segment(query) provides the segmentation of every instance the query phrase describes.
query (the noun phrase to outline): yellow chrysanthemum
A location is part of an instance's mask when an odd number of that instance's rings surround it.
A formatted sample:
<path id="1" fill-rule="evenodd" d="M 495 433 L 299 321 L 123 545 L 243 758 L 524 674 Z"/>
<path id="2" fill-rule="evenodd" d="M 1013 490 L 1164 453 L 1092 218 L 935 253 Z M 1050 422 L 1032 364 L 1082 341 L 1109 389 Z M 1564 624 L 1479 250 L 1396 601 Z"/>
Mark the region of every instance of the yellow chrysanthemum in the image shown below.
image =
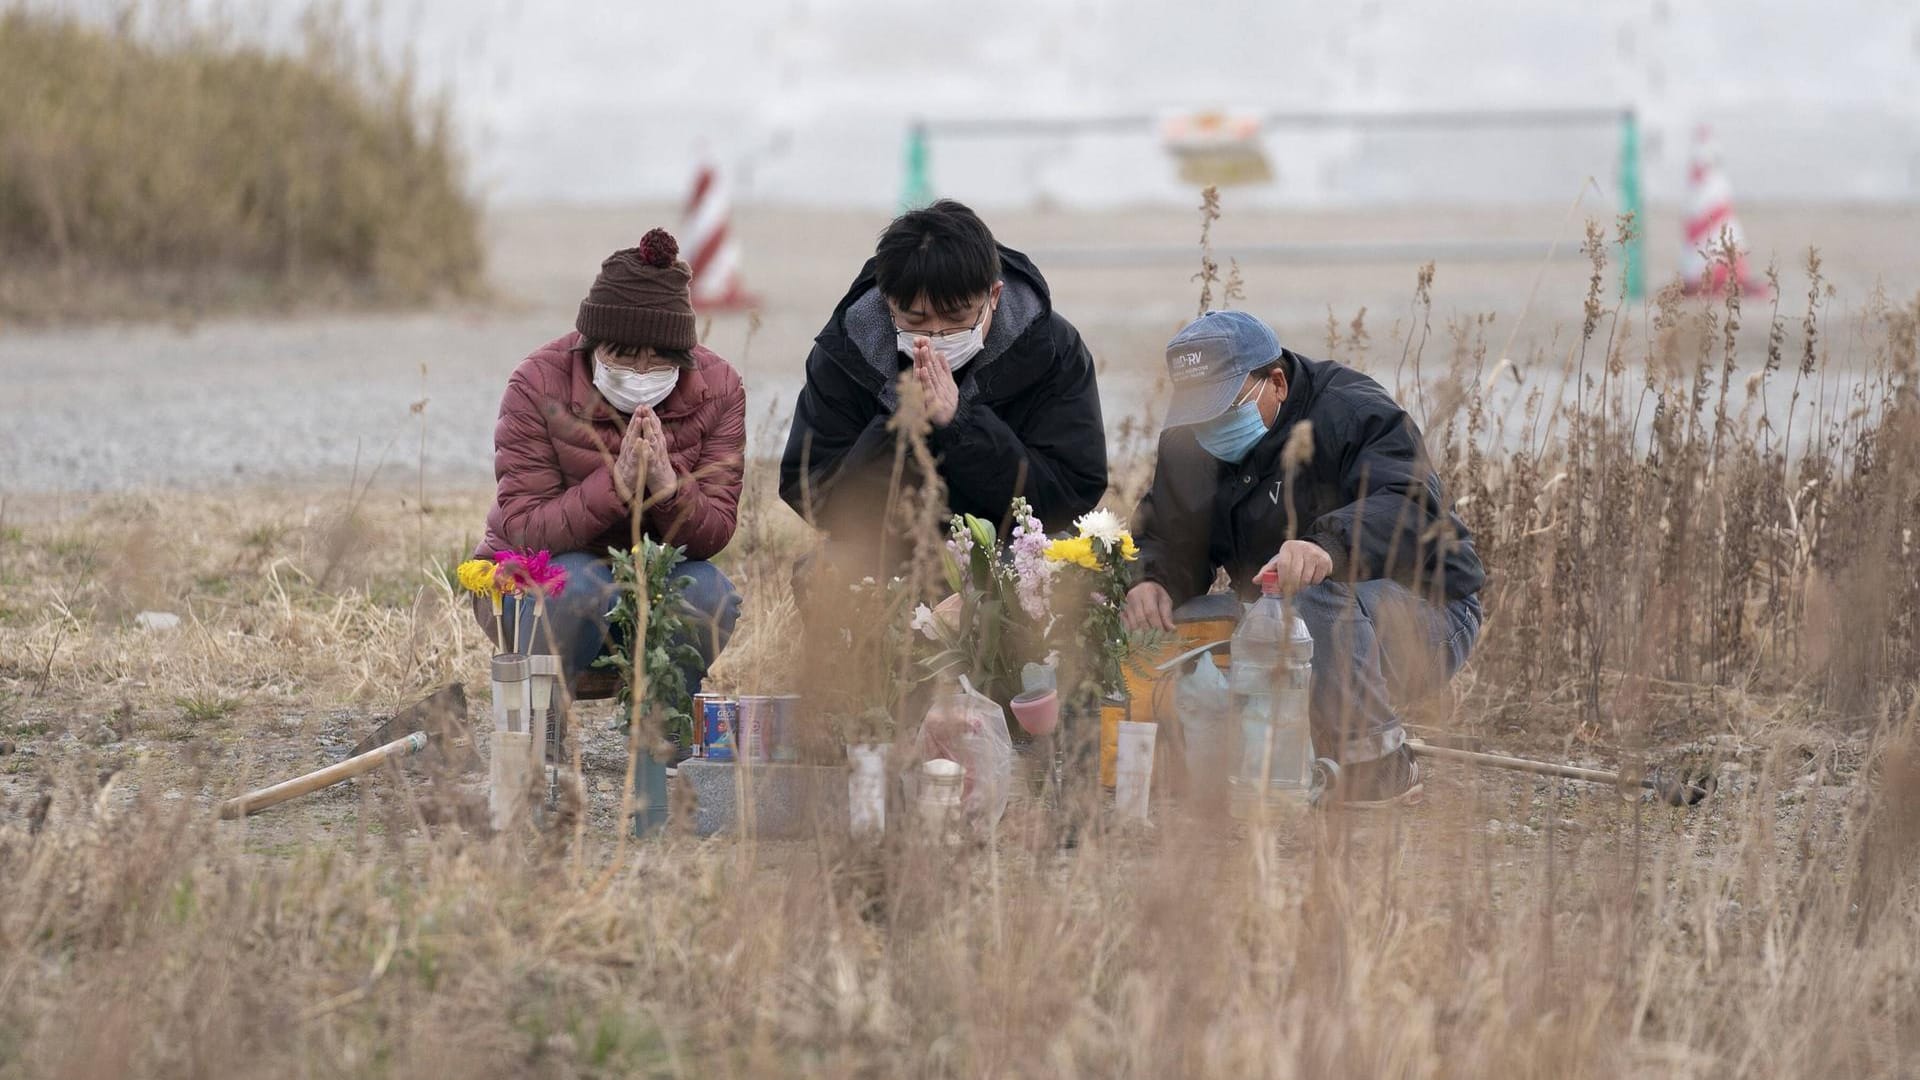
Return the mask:
<path id="1" fill-rule="evenodd" d="M 1100 564 L 1093 551 L 1093 542 L 1091 537 L 1081 536 L 1070 539 L 1053 541 L 1048 544 L 1043 555 L 1050 561 L 1077 565 L 1090 570 L 1100 570 Z"/>
<path id="2" fill-rule="evenodd" d="M 492 560 L 478 559 L 471 559 L 460 564 L 456 569 L 457 578 L 461 586 L 474 594 L 497 598 L 502 594 L 496 582 L 496 565 Z"/>
<path id="3" fill-rule="evenodd" d="M 1121 532 L 1120 537 L 1120 553 L 1125 561 L 1135 561 L 1138 557 L 1138 549 L 1130 532 Z"/>

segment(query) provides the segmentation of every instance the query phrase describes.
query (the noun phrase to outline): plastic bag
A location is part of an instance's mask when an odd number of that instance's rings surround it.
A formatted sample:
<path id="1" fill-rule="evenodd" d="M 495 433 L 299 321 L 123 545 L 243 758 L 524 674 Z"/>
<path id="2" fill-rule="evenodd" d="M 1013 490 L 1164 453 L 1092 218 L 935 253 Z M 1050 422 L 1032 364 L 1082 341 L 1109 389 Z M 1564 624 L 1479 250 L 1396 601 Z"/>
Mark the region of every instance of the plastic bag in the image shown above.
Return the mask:
<path id="1" fill-rule="evenodd" d="M 959 763 L 964 771 L 961 805 L 968 819 L 983 830 L 995 827 L 1006 809 L 1012 786 L 1013 746 L 1004 710 L 988 697 L 975 690 L 964 676 L 957 685 L 937 691 L 914 741 L 903 778 L 908 799 L 917 799 L 920 764 L 940 757 Z"/>
<path id="2" fill-rule="evenodd" d="M 1203 654 L 1193 660 L 1174 685 L 1175 706 L 1181 721 L 1189 783 L 1220 784 L 1233 771 L 1235 754 L 1239 748 L 1239 735 L 1232 723 L 1228 680 L 1209 654 Z"/>

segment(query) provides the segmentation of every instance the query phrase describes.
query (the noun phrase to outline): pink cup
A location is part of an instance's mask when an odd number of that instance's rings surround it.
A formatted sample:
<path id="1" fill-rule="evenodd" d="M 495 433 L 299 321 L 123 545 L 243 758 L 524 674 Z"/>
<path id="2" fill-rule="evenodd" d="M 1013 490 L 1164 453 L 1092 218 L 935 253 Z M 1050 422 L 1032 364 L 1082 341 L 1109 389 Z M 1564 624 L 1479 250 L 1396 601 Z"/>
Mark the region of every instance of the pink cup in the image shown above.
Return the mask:
<path id="1" fill-rule="evenodd" d="M 1050 734 L 1057 728 L 1059 720 L 1059 699 L 1056 691 L 1051 689 L 1024 692 L 1014 697 L 1010 703 L 1013 712 L 1021 727 L 1031 735 L 1038 737 Z"/>

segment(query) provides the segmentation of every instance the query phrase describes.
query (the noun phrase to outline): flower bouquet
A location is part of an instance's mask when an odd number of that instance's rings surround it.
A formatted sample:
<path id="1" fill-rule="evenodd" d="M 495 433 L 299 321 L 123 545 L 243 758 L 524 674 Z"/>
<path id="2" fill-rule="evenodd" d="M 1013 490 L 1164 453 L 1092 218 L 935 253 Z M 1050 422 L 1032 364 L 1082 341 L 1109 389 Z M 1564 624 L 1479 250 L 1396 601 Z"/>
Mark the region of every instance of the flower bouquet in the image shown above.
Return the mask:
<path id="1" fill-rule="evenodd" d="M 1120 725 L 1125 718 L 1126 664 L 1135 647 L 1153 647 L 1150 634 L 1130 635 L 1122 620 L 1126 593 L 1133 583 L 1133 564 L 1140 554 L 1130 534 L 1116 515 L 1106 510 L 1095 510 L 1076 520 L 1074 535 L 1049 543 L 1044 555 L 1059 569 L 1055 595 L 1064 637 L 1071 638 L 1075 667 L 1062 686 L 1072 716 L 1098 723 L 1093 726 L 1076 725 L 1069 752 L 1079 764 L 1068 770 L 1057 762 L 1058 776 L 1087 777 L 1096 767 L 1103 784 L 1110 787 Z"/>
<path id="2" fill-rule="evenodd" d="M 497 725 L 490 748 L 490 795 L 497 829 L 504 829 L 519 818 L 534 777 L 545 774 L 538 762 L 558 744 L 559 725 L 554 722 L 555 689 L 561 672 L 557 657 L 538 647 L 547 598 L 565 592 L 566 570 L 552 563 L 549 551 L 530 552 L 496 551 L 494 559 L 471 559 L 457 567 L 456 576 L 464 588 L 491 601 L 496 651 L 492 685 Z M 505 597 L 515 599 L 511 642 L 506 629 Z M 513 647 L 524 635 L 530 655 L 523 659 Z M 551 779 L 547 781 L 548 794 L 554 789 Z"/>
<path id="3" fill-rule="evenodd" d="M 1057 688 L 1060 693 L 1106 697 L 1124 689 L 1124 664 L 1134 644 L 1122 621 L 1126 593 L 1133 583 L 1132 564 L 1139 558 L 1135 542 L 1117 515 L 1101 508 L 1076 519 L 1073 536 L 1051 540 L 1023 498 L 1014 500 L 1012 539 L 1003 543 L 990 523 L 967 514 L 952 518 L 943 565 L 951 594 L 937 606 L 918 605 L 910 626 L 933 646 L 923 663 L 932 677 L 949 679 L 965 675 L 974 687 L 1003 702 L 1021 692 Z M 1061 683 L 1057 669 L 1061 657 L 1078 677 Z"/>
<path id="4" fill-rule="evenodd" d="M 1075 625 L 1075 641 L 1085 670 L 1081 689 L 1105 697 L 1121 693 L 1124 688 L 1124 665 L 1134 644 L 1122 620 L 1126 595 L 1133 582 L 1131 564 L 1138 559 L 1138 550 L 1130 533 L 1112 511 L 1099 508 L 1075 520 L 1075 535 L 1049 542 L 1042 550 L 1043 557 L 1062 578 L 1055 589 L 1066 605 L 1085 606 Z"/>
<path id="5" fill-rule="evenodd" d="M 527 636 L 527 653 L 544 653 L 552 651 L 539 648 L 538 630 L 545 615 L 545 601 L 564 592 L 567 580 L 566 569 L 553 563 L 549 550 L 524 553 L 510 551 L 496 551 L 492 559 L 470 559 L 460 564 L 455 571 L 457 582 L 469 592 L 489 599 L 494 617 L 494 641 L 497 653 L 515 652 L 521 628 L 531 618 L 531 632 Z M 509 595 L 516 599 L 513 640 L 508 642 L 504 619 L 505 599 Z M 530 602 L 534 611 L 527 611 Z"/>
<path id="6" fill-rule="evenodd" d="M 969 514 L 952 517 L 947 545 L 941 561 L 951 595 L 933 609 L 924 604 L 915 609 L 911 627 L 935 647 L 923 662 L 931 676 L 949 680 L 965 675 L 973 687 L 1002 702 L 1020 691 L 1022 671 L 1027 664 L 1046 655 L 1048 637 L 1054 624 L 1049 605 L 1054 567 L 1044 554 L 1047 541 L 1043 526 L 1022 497 L 1012 507 L 1014 526 L 1011 542 L 1003 544 L 993 524 Z"/>

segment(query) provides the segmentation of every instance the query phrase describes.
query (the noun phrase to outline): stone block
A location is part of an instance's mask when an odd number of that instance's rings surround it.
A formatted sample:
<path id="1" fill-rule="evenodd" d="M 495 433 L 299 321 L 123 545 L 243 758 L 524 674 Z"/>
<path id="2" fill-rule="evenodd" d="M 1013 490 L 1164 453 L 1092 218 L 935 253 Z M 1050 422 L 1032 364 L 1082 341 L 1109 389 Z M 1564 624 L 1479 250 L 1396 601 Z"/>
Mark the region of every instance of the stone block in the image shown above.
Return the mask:
<path id="1" fill-rule="evenodd" d="M 736 832 L 745 809 L 743 795 L 751 795 L 750 810 L 756 837 L 793 838 L 813 835 L 816 829 L 847 830 L 847 768 L 839 766 L 713 762 L 694 757 L 678 765 L 675 783 L 688 787 L 694 797 L 693 832 L 705 836 Z"/>

